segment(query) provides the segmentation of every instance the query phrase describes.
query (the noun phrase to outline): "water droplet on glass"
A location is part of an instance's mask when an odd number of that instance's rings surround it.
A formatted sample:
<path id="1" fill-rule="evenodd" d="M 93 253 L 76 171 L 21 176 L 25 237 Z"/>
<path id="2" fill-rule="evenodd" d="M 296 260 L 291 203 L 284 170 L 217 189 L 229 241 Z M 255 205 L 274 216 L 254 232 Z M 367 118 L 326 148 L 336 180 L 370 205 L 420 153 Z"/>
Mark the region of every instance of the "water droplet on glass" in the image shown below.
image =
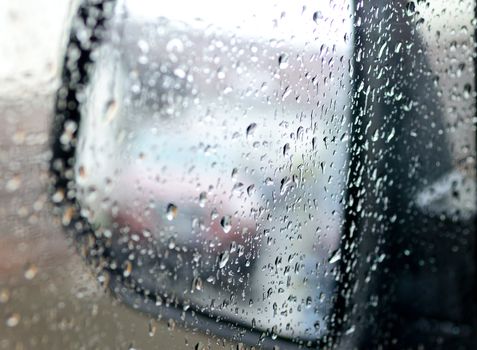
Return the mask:
<path id="1" fill-rule="evenodd" d="M 292 181 L 288 176 L 287 176 L 281 180 L 280 187 L 280 194 L 283 195 L 287 190 L 290 185 L 291 185 Z"/>
<path id="2" fill-rule="evenodd" d="M 247 187 L 247 193 L 249 196 L 253 195 L 253 194 L 255 190 L 255 186 L 253 184 Z"/>
<path id="3" fill-rule="evenodd" d="M 412 16 L 415 12 L 415 3 L 413 1 L 409 1 L 406 5 L 406 11 L 408 16 Z"/>
<path id="4" fill-rule="evenodd" d="M 107 105 L 106 108 L 105 119 L 106 123 L 110 123 L 111 121 L 115 119 L 115 118 L 118 114 L 119 107 L 117 102 L 114 100 L 110 100 Z"/>
<path id="5" fill-rule="evenodd" d="M 332 264 L 338 262 L 341 258 L 341 251 L 342 250 L 338 249 L 334 251 L 329 259 L 329 263 Z"/>
<path id="6" fill-rule="evenodd" d="M 123 276 L 125 277 L 129 277 L 131 275 L 132 271 L 132 264 L 129 260 L 125 262 L 123 268 Z"/>
<path id="7" fill-rule="evenodd" d="M 3 287 L 0 291 L 0 303 L 7 303 L 9 301 L 10 297 L 10 291 L 8 289 L 4 288 Z"/>
<path id="8" fill-rule="evenodd" d="M 257 125 L 256 123 L 251 123 L 246 129 L 246 136 L 249 137 L 253 136 L 254 133 L 256 129 Z"/>
<path id="9" fill-rule="evenodd" d="M 156 331 L 157 328 L 154 320 L 150 320 L 148 324 L 148 333 L 150 337 L 153 337 L 155 335 Z"/>
<path id="10" fill-rule="evenodd" d="M 175 320 L 171 319 L 169 319 L 167 323 L 167 326 L 169 331 L 173 331 L 175 328 L 176 324 Z"/>
<path id="11" fill-rule="evenodd" d="M 24 277 L 29 280 L 32 280 L 36 276 L 38 272 L 38 268 L 33 264 L 28 264 L 26 268 L 24 273 Z"/>
<path id="12" fill-rule="evenodd" d="M 225 250 L 221 255 L 220 253 L 219 262 L 219 268 L 221 268 L 221 269 L 225 267 L 229 259 L 230 253 L 229 255 L 229 251 Z"/>
<path id="13" fill-rule="evenodd" d="M 197 277 L 193 279 L 193 289 L 198 290 L 196 291 L 201 291 L 203 288 L 203 282 L 201 278 L 199 277 Z"/>
<path id="14" fill-rule="evenodd" d="M 205 192 L 201 192 L 199 195 L 199 206 L 203 208 L 203 206 L 204 208 L 206 203 L 207 197 L 207 193 Z"/>
<path id="15" fill-rule="evenodd" d="M 231 222 L 231 216 L 223 216 L 220 222 L 221 225 L 224 232 L 225 233 L 229 233 L 232 227 Z"/>
<path id="16" fill-rule="evenodd" d="M 317 23 L 323 18 L 323 15 L 321 11 L 317 11 L 313 13 L 313 20 L 316 24 Z"/>
<path id="17" fill-rule="evenodd" d="M 464 95 L 463 95 L 465 99 L 468 99 L 471 95 L 472 90 L 472 86 L 469 84 L 465 84 L 464 87 Z"/>
<path id="18" fill-rule="evenodd" d="M 183 79 L 186 77 L 186 73 L 185 70 L 184 70 L 180 68 L 175 68 L 173 72 L 174 72 L 174 76 L 175 74 L 178 78 Z"/>
<path id="19" fill-rule="evenodd" d="M 180 39 L 174 38 L 175 39 L 171 39 L 166 45 L 166 49 L 168 52 L 172 52 L 174 51 L 178 53 L 179 53 L 183 52 L 184 48 L 184 44 L 183 43 Z"/>
<path id="20" fill-rule="evenodd" d="M 6 321 L 6 325 L 9 327 L 14 327 L 18 325 L 20 321 L 21 317 L 19 313 L 11 313 L 11 314 L 7 316 Z"/>
<path id="21" fill-rule="evenodd" d="M 288 68 L 288 56 L 285 54 L 280 54 L 278 58 L 279 67 L 280 69 L 284 69 Z"/>
<path id="22" fill-rule="evenodd" d="M 166 214 L 167 219 L 170 221 L 172 221 L 177 215 L 178 209 L 174 204 L 170 203 L 167 207 Z"/>
<path id="23" fill-rule="evenodd" d="M 21 179 L 19 175 L 16 175 L 14 176 L 8 180 L 5 187 L 8 192 L 13 192 L 17 190 L 18 190 L 21 185 Z"/>
<path id="24" fill-rule="evenodd" d="M 283 156 L 287 156 L 289 153 L 290 149 L 290 145 L 291 144 L 287 143 L 283 146 Z"/>
<path id="25" fill-rule="evenodd" d="M 149 45 L 146 41 L 141 39 L 141 40 L 138 41 L 138 46 L 143 53 L 148 53 L 149 51 Z"/>
<path id="26" fill-rule="evenodd" d="M 236 181 L 237 179 L 238 169 L 236 168 L 235 167 L 232 171 L 231 176 L 232 180 Z"/>

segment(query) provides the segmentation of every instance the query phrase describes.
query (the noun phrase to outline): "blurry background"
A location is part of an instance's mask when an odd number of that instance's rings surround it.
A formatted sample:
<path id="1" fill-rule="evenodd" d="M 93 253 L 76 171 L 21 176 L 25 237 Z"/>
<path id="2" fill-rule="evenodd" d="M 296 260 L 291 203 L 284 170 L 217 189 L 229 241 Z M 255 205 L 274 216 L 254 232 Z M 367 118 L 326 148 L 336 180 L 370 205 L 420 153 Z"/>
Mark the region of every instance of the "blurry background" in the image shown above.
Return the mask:
<path id="1" fill-rule="evenodd" d="M 0 184 L 0 349 L 158 349 L 162 348 L 175 349 L 193 348 L 210 345 L 217 349 L 218 340 L 199 335 L 192 331 L 184 331 L 164 321 L 156 322 L 115 301 L 97 287 L 94 278 L 71 246 L 56 219 L 51 216 L 46 190 L 49 153 L 48 141 L 55 91 L 58 85 L 63 50 L 66 43 L 68 26 L 73 7 L 71 0 L 0 0 Z"/>

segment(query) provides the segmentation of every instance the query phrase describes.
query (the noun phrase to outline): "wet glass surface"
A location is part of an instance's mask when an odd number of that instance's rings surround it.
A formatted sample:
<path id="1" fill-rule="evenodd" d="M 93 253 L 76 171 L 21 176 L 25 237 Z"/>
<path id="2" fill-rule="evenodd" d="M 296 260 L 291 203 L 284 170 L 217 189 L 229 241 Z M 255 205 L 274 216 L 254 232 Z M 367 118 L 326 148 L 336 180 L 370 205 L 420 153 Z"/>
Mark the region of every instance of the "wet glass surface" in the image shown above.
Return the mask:
<path id="1" fill-rule="evenodd" d="M 34 2 L 24 0 L 0 10 L 0 46 L 6 54 L 0 58 L 0 109 L 5 121 L 0 133 L 1 155 L 0 316 L 0 348 L 150 349 L 155 348 L 294 348 L 298 346 L 337 348 L 473 348 L 476 343 L 476 205 L 475 30 L 474 1 L 451 1 L 452 7 L 424 1 L 362 2 L 221 1 L 158 3 L 154 1 Z"/>

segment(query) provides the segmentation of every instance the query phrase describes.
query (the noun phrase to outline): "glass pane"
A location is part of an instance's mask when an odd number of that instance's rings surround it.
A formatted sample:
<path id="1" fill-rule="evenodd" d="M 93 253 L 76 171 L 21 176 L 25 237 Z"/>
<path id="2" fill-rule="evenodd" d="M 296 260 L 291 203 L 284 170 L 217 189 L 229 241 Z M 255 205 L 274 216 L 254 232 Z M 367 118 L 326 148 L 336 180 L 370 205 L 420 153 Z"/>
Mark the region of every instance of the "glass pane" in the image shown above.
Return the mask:
<path id="1" fill-rule="evenodd" d="M 475 1 L 465 0 L 436 3 L 425 1 L 259 1 L 177 0 L 171 3 L 148 0 L 22 2 L 0 6 L 0 47 L 5 53 L 0 59 L 0 110 L 6 121 L 0 135 L 2 161 L 0 262 L 0 349 L 57 348 L 146 349 L 163 348 L 247 348 L 284 349 L 304 347 L 349 349 L 426 348 L 473 348 L 477 345 L 476 258 L 476 184 Z"/>

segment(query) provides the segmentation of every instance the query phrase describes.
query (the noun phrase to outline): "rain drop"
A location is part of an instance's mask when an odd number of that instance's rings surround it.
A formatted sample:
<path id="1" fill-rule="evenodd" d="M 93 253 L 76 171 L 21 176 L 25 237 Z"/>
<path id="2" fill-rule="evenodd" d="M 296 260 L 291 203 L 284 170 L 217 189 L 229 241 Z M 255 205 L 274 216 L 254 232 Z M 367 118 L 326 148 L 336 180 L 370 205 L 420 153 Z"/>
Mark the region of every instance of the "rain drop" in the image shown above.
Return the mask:
<path id="1" fill-rule="evenodd" d="M 24 277 L 28 280 L 32 280 L 36 276 L 38 272 L 38 268 L 33 264 L 28 264 L 26 268 L 24 273 Z"/>
<path id="2" fill-rule="evenodd" d="M 278 58 L 279 67 L 280 69 L 284 69 L 288 68 L 289 64 L 288 63 L 288 56 L 285 54 L 280 54 Z"/>
<path id="3" fill-rule="evenodd" d="M 225 250 L 221 255 L 220 253 L 219 262 L 219 268 L 221 269 L 225 267 L 229 259 L 230 253 L 229 255 L 229 251 Z"/>
<path id="4" fill-rule="evenodd" d="M 167 207 L 166 214 L 167 219 L 170 221 L 172 221 L 177 215 L 178 209 L 174 204 L 170 203 Z"/>
<path id="5" fill-rule="evenodd" d="M 20 321 L 21 318 L 19 313 L 13 313 L 8 316 L 7 315 L 6 321 L 6 325 L 9 327 L 14 327 L 18 325 Z"/>
<path id="6" fill-rule="evenodd" d="M 224 232 L 225 233 L 229 233 L 232 227 L 231 222 L 231 216 L 223 216 L 220 222 L 221 225 Z"/>
<path id="7" fill-rule="evenodd" d="M 320 12 L 322 11 L 317 11 L 313 13 L 313 21 L 316 23 L 318 23 L 323 17 L 322 13 Z"/>
<path id="8" fill-rule="evenodd" d="M 207 198 L 207 196 L 206 192 L 201 192 L 199 196 L 199 205 L 201 208 L 205 207 L 206 202 Z"/>
<path id="9" fill-rule="evenodd" d="M 256 129 L 257 125 L 256 123 L 251 123 L 246 129 L 246 134 L 247 138 L 253 136 L 254 133 Z"/>

